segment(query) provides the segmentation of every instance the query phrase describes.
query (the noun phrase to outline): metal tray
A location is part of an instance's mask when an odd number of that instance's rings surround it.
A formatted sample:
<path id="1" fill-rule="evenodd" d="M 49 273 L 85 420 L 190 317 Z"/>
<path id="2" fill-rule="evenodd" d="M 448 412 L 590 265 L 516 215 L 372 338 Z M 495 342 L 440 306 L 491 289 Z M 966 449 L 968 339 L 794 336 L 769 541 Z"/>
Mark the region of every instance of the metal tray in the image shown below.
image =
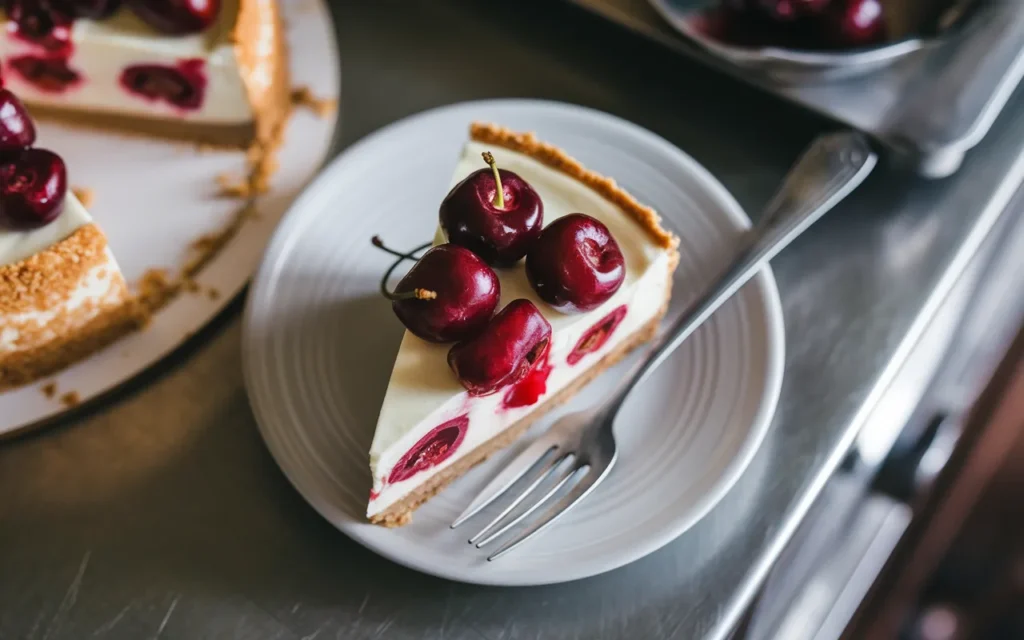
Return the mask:
<path id="1" fill-rule="evenodd" d="M 789 82 L 758 70 L 739 67 L 692 43 L 677 33 L 646 0 L 568 0 L 574 4 L 683 54 L 846 125 L 862 130 L 880 141 L 913 151 L 917 173 L 934 178 L 949 176 L 958 169 L 965 153 L 981 141 L 1024 75 L 1024 4 L 1016 0 L 991 0 L 987 11 L 973 24 L 958 34 L 958 40 L 923 50 L 888 67 L 863 76 L 808 84 Z M 893 131 L 888 127 L 895 107 L 911 97 L 930 91 L 936 83 L 956 83 L 964 88 L 956 93 L 957 99 L 936 118 L 929 118 L 913 131 Z"/>

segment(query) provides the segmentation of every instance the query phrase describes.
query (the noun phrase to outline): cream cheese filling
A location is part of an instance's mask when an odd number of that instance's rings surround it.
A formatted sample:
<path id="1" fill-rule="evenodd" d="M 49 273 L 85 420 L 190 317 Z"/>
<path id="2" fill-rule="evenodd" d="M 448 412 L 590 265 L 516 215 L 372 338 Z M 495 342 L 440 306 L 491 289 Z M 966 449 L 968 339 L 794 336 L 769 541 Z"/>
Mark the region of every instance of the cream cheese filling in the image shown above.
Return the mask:
<path id="1" fill-rule="evenodd" d="M 77 199 L 69 191 L 65 198 L 62 212 L 54 221 L 38 229 L 23 231 L 10 230 L 0 227 L 0 266 L 19 262 L 71 236 L 74 232 L 92 221 L 90 215 Z"/>
<path id="2" fill-rule="evenodd" d="M 179 36 L 165 35 L 157 32 L 137 18 L 129 9 L 123 7 L 111 17 L 101 20 L 76 19 L 72 26 L 69 66 L 83 77 L 81 82 L 63 91 L 49 92 L 42 90 L 8 67 L 9 59 L 16 56 L 40 54 L 45 51 L 35 44 L 13 35 L 9 28 L 0 33 L 0 60 L 4 60 L 3 76 L 9 87 L 26 103 L 54 107 L 80 109 L 86 111 L 170 119 L 212 124 L 241 124 L 253 121 L 253 114 L 231 37 L 239 10 L 239 0 L 225 0 L 216 23 L 202 33 Z M 207 81 L 202 106 L 193 110 L 180 109 L 162 100 L 151 100 L 128 91 L 119 83 L 123 70 L 131 65 L 152 64 L 173 67 L 186 60 L 202 60 Z"/>
<path id="3" fill-rule="evenodd" d="M 374 493 L 368 508 L 368 516 L 379 513 L 498 433 L 517 422 L 547 398 L 558 392 L 658 314 L 664 301 L 669 276 L 669 252 L 655 245 L 643 229 L 617 207 L 583 184 L 520 153 L 470 142 L 465 146 L 452 180 L 452 186 L 477 169 L 484 168 L 480 153 L 490 149 L 501 167 L 519 174 L 537 190 L 544 204 L 545 225 L 559 217 L 581 211 L 604 222 L 618 242 L 626 260 L 626 279 L 617 293 L 599 308 L 586 314 L 562 314 L 538 299 L 526 279 L 522 263 L 511 269 L 497 271 L 501 284 L 501 307 L 516 298 L 530 298 L 551 324 L 553 333 L 549 362 L 552 366 L 545 393 L 531 406 L 509 409 L 503 407 L 504 391 L 485 397 L 469 397 L 447 366 L 446 355 L 450 345 L 430 344 L 406 332 L 389 382 L 370 453 Z M 398 460 L 435 426 L 467 413 L 470 423 L 460 447 L 443 462 L 392 485 L 385 482 Z M 571 367 L 565 360 L 587 330 L 621 305 L 628 305 L 627 314 L 606 343 Z"/>

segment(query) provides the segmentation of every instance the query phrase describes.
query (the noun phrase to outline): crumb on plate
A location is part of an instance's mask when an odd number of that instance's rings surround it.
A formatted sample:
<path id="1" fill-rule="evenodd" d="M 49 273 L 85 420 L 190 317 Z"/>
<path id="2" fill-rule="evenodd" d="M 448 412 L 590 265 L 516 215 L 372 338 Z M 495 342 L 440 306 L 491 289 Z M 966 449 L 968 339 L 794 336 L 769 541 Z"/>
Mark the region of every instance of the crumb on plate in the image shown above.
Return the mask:
<path id="1" fill-rule="evenodd" d="M 300 86 L 293 89 L 291 96 L 292 104 L 296 106 L 308 108 L 316 115 L 321 118 L 325 118 L 335 112 L 339 101 L 335 98 L 325 98 L 316 96 L 308 86 Z"/>
<path id="2" fill-rule="evenodd" d="M 80 397 L 78 393 L 74 391 L 71 391 L 64 394 L 60 397 L 60 402 L 67 408 L 72 408 L 80 404 Z"/>

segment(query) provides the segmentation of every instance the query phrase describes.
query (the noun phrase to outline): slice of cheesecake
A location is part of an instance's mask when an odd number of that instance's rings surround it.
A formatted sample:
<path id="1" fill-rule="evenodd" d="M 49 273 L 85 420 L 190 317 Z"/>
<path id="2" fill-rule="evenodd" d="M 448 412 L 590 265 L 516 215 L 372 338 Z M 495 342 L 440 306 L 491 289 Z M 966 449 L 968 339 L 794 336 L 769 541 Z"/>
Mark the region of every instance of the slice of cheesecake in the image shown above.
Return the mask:
<path id="1" fill-rule="evenodd" d="M 125 3 L 109 0 L 6 0 L 0 19 L 7 26 L 0 35 L 0 53 L 3 81 L 25 101 L 36 115 L 51 115 L 74 122 L 224 146 L 247 147 L 254 143 L 273 145 L 291 110 L 287 49 L 277 0 L 206 0 L 202 1 L 136 0 Z"/>
<path id="2" fill-rule="evenodd" d="M 0 390 L 27 383 L 60 370 L 145 323 L 146 311 L 131 295 L 105 237 L 78 199 L 68 190 L 67 170 L 62 159 L 56 153 L 35 147 L 35 127 L 23 104 L 10 90 L 0 88 Z"/>
<path id="3" fill-rule="evenodd" d="M 603 223 L 617 241 L 625 259 L 626 275 L 621 287 L 600 306 L 584 313 L 565 314 L 544 303 L 530 286 L 522 260 L 512 268 L 495 270 L 500 281 L 501 307 L 518 298 L 531 301 L 551 325 L 551 338 L 546 354 L 521 381 L 491 395 L 470 395 L 453 373 L 446 358 L 450 345 L 430 343 L 405 332 L 382 406 L 369 456 L 373 482 L 367 512 L 370 522 L 388 526 L 407 524 L 413 511 L 463 473 L 518 438 L 547 411 L 565 401 L 596 376 L 654 335 L 669 303 L 673 273 L 678 262 L 677 239 L 663 228 L 656 213 L 616 186 L 612 180 L 586 169 L 559 148 L 538 141 L 531 134 L 518 134 L 494 125 L 474 125 L 453 177 L 453 186 L 479 168 L 482 152 L 491 152 L 497 164 L 525 179 L 542 198 L 545 224 L 572 213 L 583 212 Z"/>
<path id="4" fill-rule="evenodd" d="M 27 383 L 65 368 L 138 327 L 144 322 L 145 312 L 130 293 L 104 235 L 74 195 L 67 193 L 60 217 L 44 227 L 30 231 L 12 231 L 0 227 L 0 390 Z"/>

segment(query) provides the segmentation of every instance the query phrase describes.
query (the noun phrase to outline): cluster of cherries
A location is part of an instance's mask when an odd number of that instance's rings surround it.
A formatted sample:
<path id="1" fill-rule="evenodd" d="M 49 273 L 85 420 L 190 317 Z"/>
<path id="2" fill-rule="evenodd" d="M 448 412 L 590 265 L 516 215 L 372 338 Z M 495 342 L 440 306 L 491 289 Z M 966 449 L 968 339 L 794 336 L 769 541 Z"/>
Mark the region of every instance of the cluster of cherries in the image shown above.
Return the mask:
<path id="1" fill-rule="evenodd" d="M 3 6 L 9 17 L 17 24 L 22 35 L 37 42 L 43 42 L 50 38 L 57 40 L 66 40 L 66 33 L 72 21 L 77 18 L 100 19 L 108 17 L 120 8 L 122 0 L 3 0 Z M 199 32 L 211 25 L 217 17 L 220 7 L 220 0 L 124 0 L 124 4 L 146 23 L 158 31 L 169 34 L 186 34 Z"/>
<path id="2" fill-rule="evenodd" d="M 36 131 L 32 120 L 23 104 L 10 90 L 0 88 L 0 227 L 16 230 L 26 230 L 41 227 L 51 222 L 60 215 L 67 190 L 67 176 L 65 164 L 60 156 L 48 150 L 33 147 L 36 139 Z"/>
<path id="3" fill-rule="evenodd" d="M 574 212 L 543 227 L 543 202 L 530 184 L 514 172 L 498 169 L 491 153 L 482 154 L 490 169 L 479 169 L 453 187 L 440 205 L 440 224 L 450 242 L 429 249 L 390 293 L 385 284 L 396 262 L 382 280 L 382 290 L 402 323 L 416 336 L 434 343 L 455 342 L 448 354 L 448 363 L 462 385 L 473 395 L 489 395 L 524 378 L 547 354 L 552 332 L 550 324 L 531 301 L 517 298 L 495 314 L 500 298 L 500 284 L 493 267 L 511 267 L 525 257 L 527 277 L 537 296 L 563 313 L 589 312 L 613 296 L 625 278 L 625 262 L 618 244 L 604 224 L 585 214 Z M 412 256 L 387 250 L 403 260 Z M 373 244 L 384 249 L 378 237 Z"/>
<path id="4" fill-rule="evenodd" d="M 882 0 L 723 0 L 720 10 L 716 11 L 707 25 L 710 35 L 742 45 L 757 46 L 775 45 L 799 49 L 844 49 L 864 47 L 880 43 L 886 39 L 887 33 Z"/>

